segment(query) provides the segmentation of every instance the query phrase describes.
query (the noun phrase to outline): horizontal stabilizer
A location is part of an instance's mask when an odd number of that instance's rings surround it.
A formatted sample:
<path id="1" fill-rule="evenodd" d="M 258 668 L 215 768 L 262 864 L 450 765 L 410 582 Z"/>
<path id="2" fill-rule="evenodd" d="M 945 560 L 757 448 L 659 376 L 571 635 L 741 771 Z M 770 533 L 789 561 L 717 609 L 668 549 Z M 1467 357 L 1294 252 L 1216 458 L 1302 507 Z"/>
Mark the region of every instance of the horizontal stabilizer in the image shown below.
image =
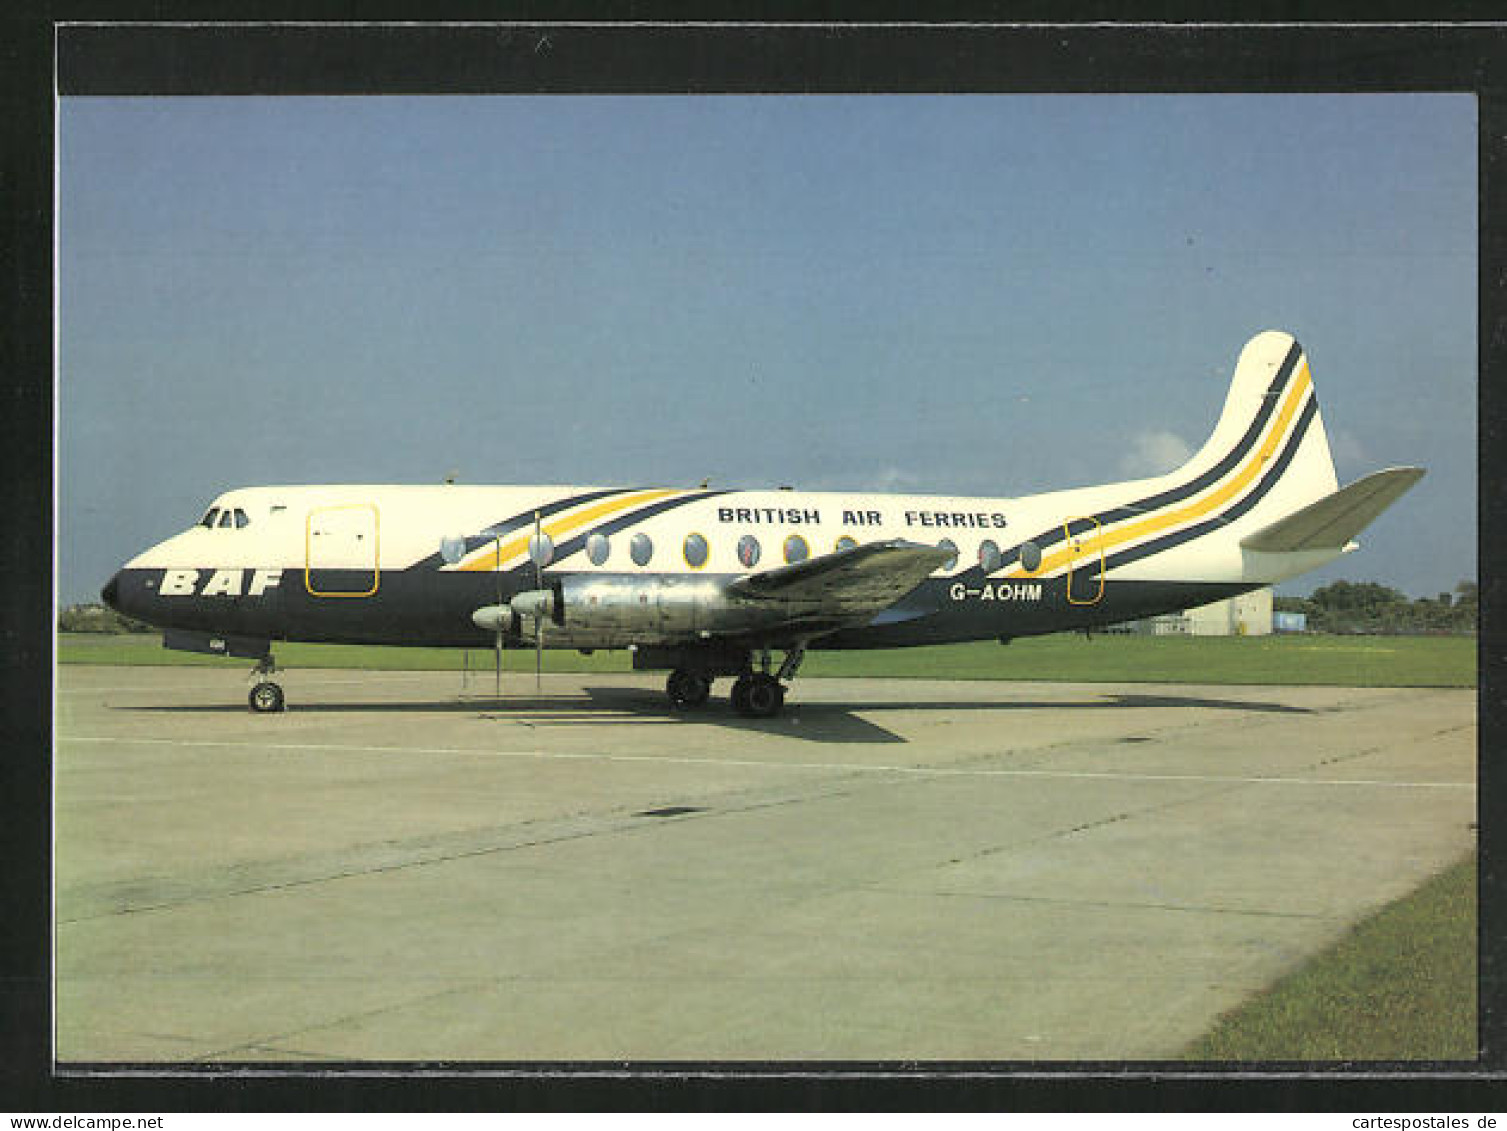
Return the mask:
<path id="1" fill-rule="evenodd" d="M 1262 552 L 1287 552 L 1340 549 L 1424 476 L 1425 468 L 1401 467 L 1375 472 L 1241 539 L 1242 548 Z"/>
<path id="2" fill-rule="evenodd" d="M 953 557 L 950 551 L 897 539 L 858 546 L 741 578 L 730 585 L 728 591 L 744 597 L 819 603 L 824 610 L 836 614 L 872 613 L 896 601 L 918 585 L 926 576 Z"/>

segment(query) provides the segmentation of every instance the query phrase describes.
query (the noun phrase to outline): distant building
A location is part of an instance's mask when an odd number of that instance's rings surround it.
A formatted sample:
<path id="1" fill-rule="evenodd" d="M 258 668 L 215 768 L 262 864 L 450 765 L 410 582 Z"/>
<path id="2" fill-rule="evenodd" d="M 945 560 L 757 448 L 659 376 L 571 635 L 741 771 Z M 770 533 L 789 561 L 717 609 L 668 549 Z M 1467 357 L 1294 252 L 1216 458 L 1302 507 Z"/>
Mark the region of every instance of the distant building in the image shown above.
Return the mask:
<path id="1" fill-rule="evenodd" d="M 1273 613 L 1273 631 L 1277 633 L 1299 633 L 1307 631 L 1306 614 L 1299 612 L 1283 612 L 1279 611 Z"/>
<path id="2" fill-rule="evenodd" d="M 1273 632 L 1274 622 L 1272 589 L 1266 588 L 1181 612 L 1161 615 L 1130 623 L 1131 632 L 1160 636 L 1171 635 L 1214 636 L 1237 635 L 1268 635 Z"/>

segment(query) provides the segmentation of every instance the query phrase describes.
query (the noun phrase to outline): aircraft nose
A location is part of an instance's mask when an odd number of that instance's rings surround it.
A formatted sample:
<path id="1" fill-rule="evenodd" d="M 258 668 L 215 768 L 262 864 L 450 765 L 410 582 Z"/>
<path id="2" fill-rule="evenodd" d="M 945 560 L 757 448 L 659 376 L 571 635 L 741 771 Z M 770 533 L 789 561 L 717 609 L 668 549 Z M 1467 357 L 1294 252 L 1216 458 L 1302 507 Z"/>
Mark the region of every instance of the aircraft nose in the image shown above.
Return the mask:
<path id="1" fill-rule="evenodd" d="M 101 600 L 110 608 L 120 612 L 118 601 L 120 585 L 120 574 L 118 571 L 107 583 L 101 591 Z"/>

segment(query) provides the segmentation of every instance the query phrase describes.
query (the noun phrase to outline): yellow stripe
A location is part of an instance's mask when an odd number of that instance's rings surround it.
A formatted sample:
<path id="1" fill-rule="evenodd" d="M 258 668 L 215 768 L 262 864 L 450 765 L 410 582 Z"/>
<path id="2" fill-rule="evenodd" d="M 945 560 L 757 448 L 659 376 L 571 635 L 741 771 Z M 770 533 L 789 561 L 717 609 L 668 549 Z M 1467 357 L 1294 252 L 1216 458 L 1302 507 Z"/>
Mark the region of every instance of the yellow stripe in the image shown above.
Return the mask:
<path id="1" fill-rule="evenodd" d="M 599 519 L 625 511 L 642 504 L 651 502 L 681 493 L 674 489 L 657 489 L 639 492 L 598 503 L 584 510 L 553 518 L 540 524 L 543 531 L 555 540 Z M 489 571 L 499 568 L 499 564 L 527 551 L 528 543 L 534 532 L 531 525 L 526 531 L 514 537 L 496 549 L 458 567 L 466 571 Z"/>
<path id="2" fill-rule="evenodd" d="M 1070 545 L 1049 554 L 1038 569 L 1028 575 L 1018 565 L 1006 575 L 1040 577 L 1068 563 L 1076 557 L 1097 552 L 1104 553 L 1118 546 L 1204 517 L 1241 492 L 1259 474 L 1291 432 L 1298 409 L 1312 383 L 1305 356 L 1293 385 L 1288 394 L 1275 424 L 1258 450 L 1221 485 L 1202 498 L 1177 510 L 1159 513 L 1141 521 L 1104 533 L 1082 545 L 1076 553 Z"/>

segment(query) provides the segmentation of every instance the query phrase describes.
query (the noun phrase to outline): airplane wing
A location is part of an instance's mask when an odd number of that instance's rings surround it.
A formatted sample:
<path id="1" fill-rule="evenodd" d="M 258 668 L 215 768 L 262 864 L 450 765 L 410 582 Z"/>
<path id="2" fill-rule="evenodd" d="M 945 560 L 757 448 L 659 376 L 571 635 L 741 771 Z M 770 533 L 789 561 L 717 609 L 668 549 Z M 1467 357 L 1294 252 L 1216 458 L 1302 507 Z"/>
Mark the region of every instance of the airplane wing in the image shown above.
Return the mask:
<path id="1" fill-rule="evenodd" d="M 1341 548 L 1425 475 L 1424 468 L 1402 467 L 1377 471 L 1243 538 L 1240 544 L 1247 549 L 1264 552 L 1284 552 Z"/>
<path id="2" fill-rule="evenodd" d="M 803 610 L 844 618 L 870 615 L 884 609 L 914 589 L 927 575 L 950 559 L 950 551 L 897 539 L 861 545 L 741 578 L 729 585 L 729 593 L 746 598 L 775 600 L 801 606 Z"/>

